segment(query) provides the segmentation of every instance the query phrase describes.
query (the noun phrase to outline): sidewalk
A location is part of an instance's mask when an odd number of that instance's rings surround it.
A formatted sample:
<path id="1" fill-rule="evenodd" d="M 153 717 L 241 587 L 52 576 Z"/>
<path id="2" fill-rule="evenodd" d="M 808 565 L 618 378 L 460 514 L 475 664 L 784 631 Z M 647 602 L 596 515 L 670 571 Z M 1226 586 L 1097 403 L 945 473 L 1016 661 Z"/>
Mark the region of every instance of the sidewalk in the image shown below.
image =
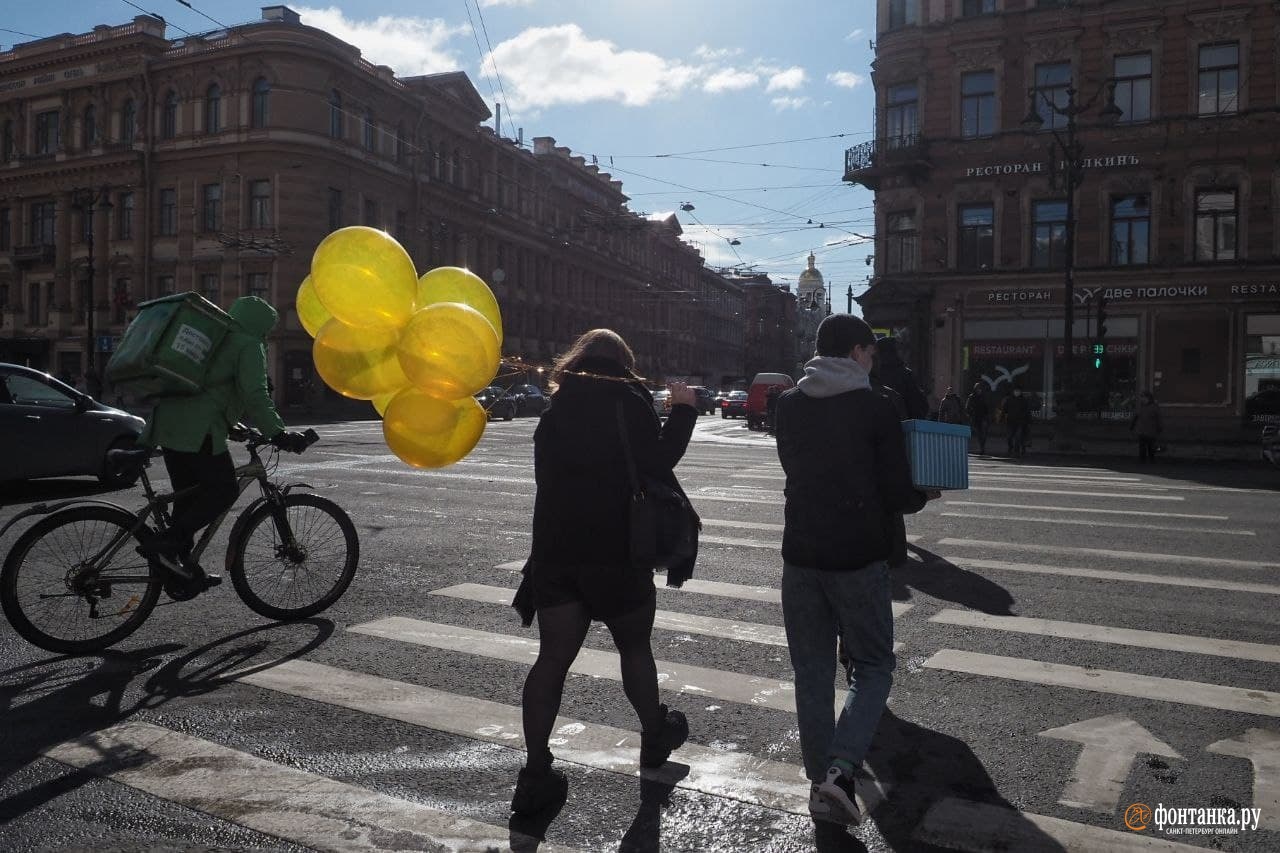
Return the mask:
<path id="1" fill-rule="evenodd" d="M 1126 432 L 1119 434 L 1107 432 L 1102 434 L 1085 426 L 1077 431 L 1077 450 L 1059 448 L 1053 438 L 1053 430 L 1050 424 L 1038 423 L 1032 428 L 1032 441 L 1028 455 L 1057 455 L 1067 457 L 1119 457 L 1138 461 L 1138 440 Z M 1229 461 L 1250 462 L 1265 465 L 1260 456 L 1261 443 L 1260 434 L 1252 439 L 1231 439 L 1207 440 L 1184 437 L 1164 437 L 1159 443 L 1165 449 L 1156 455 L 1159 462 L 1182 461 L 1213 462 Z M 1001 455 L 1005 447 L 1005 435 L 994 433 L 988 437 L 987 447 Z"/>

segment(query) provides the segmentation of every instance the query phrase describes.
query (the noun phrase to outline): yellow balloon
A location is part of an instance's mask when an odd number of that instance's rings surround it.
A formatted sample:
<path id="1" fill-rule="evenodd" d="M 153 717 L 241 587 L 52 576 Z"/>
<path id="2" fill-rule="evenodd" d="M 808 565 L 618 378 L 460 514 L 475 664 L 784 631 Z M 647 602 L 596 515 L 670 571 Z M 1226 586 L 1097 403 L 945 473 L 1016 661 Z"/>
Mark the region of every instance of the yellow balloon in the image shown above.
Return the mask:
<path id="1" fill-rule="evenodd" d="M 351 226 L 332 232 L 322 241 L 313 254 L 310 277 L 320 302 L 334 317 L 351 326 L 399 328 L 413 313 L 417 286 L 417 273 L 406 250 L 386 232 L 363 226 Z"/>
<path id="2" fill-rule="evenodd" d="M 471 396 L 456 400 L 441 400 L 418 388 L 410 388 L 396 395 L 387 408 L 383 423 L 384 437 L 388 446 L 403 462 L 418 468 L 438 468 L 452 464 L 462 459 L 475 447 L 483 433 L 487 420 L 483 407 Z"/>
<path id="3" fill-rule="evenodd" d="M 300 322 L 308 334 L 313 338 L 317 336 L 320 330 L 333 316 L 318 298 L 311 277 L 307 276 L 300 286 L 295 299 L 295 306 Z"/>
<path id="4" fill-rule="evenodd" d="M 426 273 L 418 279 L 416 305 L 421 308 L 439 302 L 453 302 L 465 304 L 480 312 L 493 326 L 501 345 L 503 338 L 502 321 L 498 302 L 488 285 L 477 275 L 466 269 L 457 267 L 439 267 Z"/>
<path id="5" fill-rule="evenodd" d="M 386 410 L 391 401 L 401 390 L 397 390 L 375 397 L 371 400 L 372 404 L 379 416 L 385 416 Z"/>
<path id="6" fill-rule="evenodd" d="M 400 364 L 411 383 L 439 398 L 449 400 L 466 398 L 488 385 L 498 370 L 500 349 L 496 333 L 491 324 L 475 309 L 459 303 L 438 303 L 417 310 L 401 333 L 398 351 Z"/>
<path id="7" fill-rule="evenodd" d="M 317 372 L 328 386 L 346 397 L 368 400 L 397 390 L 408 385 L 408 379 L 401 367 L 397 355 L 398 332 L 393 329 L 363 328 L 351 327 L 334 318 L 324 325 L 313 343 L 313 359 Z"/>

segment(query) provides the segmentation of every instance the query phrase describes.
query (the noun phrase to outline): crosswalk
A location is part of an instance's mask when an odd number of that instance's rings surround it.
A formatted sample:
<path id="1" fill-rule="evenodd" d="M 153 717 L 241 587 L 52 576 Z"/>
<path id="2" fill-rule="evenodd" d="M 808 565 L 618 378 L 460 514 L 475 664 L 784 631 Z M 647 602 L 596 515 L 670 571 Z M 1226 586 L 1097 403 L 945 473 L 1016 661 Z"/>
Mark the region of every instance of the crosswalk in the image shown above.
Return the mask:
<path id="1" fill-rule="evenodd" d="M 1211 620 L 1167 631 L 1140 627 L 1129 608 L 1151 595 L 1199 594 L 1214 602 L 1241 596 L 1270 604 L 1278 562 L 1229 556 L 1222 543 L 1257 538 L 1260 530 L 1229 512 L 1163 511 L 1186 507 L 1188 495 L 1147 478 L 1085 467 L 1019 466 L 984 460 L 973 464 L 973 491 L 1018 493 L 1026 502 L 959 495 L 943 499 L 910 527 L 921 554 L 945 556 L 945 570 L 1009 587 L 1049 582 L 1082 602 L 1079 619 L 1041 608 L 1034 594 L 1017 614 L 956 606 L 924 584 L 893 607 L 900 659 L 898 690 L 908 694 L 942 690 L 937 701 L 956 704 L 1015 685 L 1062 714 L 1129 713 L 1156 720 L 1192 707 L 1234 716 L 1223 734 L 1180 749 L 1206 751 L 1212 742 L 1280 728 L 1280 695 L 1250 671 L 1252 682 L 1235 684 L 1227 667 L 1218 682 L 1200 679 L 1216 662 L 1250 662 L 1275 681 L 1280 645 L 1236 638 Z M 794 745 L 794 686 L 763 659 L 787 661 L 776 572 L 769 583 L 739 567 L 777 560 L 781 530 L 781 475 L 772 452 L 752 452 L 747 463 L 726 472 L 705 449 L 685 465 L 718 478 L 688 490 L 706 518 L 699 575 L 678 590 L 660 588 L 654 629 L 664 636 L 702 638 L 689 656 L 656 661 L 664 700 L 786 721 L 784 730 L 724 743 L 716 732 L 698 732 L 659 771 L 638 770 L 638 733 L 601 722 L 584 706 L 557 719 L 552 745 L 558 761 L 588 772 L 648 778 L 731 803 L 805 818 L 808 790 Z M 128 721 L 48 748 L 47 757 L 147 793 L 313 849 L 485 851 L 517 846 L 508 827 L 334 779 L 148 722 Z M 420 653 L 465 656 L 479 673 L 489 666 L 528 668 L 537 656 L 536 632 L 473 627 L 466 614 L 495 614 L 510 603 L 523 561 L 512 553 L 463 582 L 440 583 L 429 590 L 434 606 L 431 619 L 410 607 L 346 625 L 340 631 L 368 655 L 333 664 L 300 658 L 245 669 L 231 676 L 239 685 L 363 717 L 387 720 L 516 752 L 524 746 L 518 705 L 378 674 L 376 650 L 417 649 Z M 911 843 L 958 850 L 1170 851 L 1199 849 L 1200 836 L 1175 837 L 1126 828 L 1121 814 L 1097 814 L 1040 797 L 1034 809 L 950 792 L 943 777 L 912 831 Z M 1210 751 L 1254 785 L 1231 796 L 1263 808 L 1263 836 L 1280 845 L 1280 813 L 1273 755 L 1240 747 Z M 1210 552 L 1198 555 L 1109 547 L 1100 543 L 1064 544 L 1035 535 L 1037 527 L 1054 530 L 1120 528 L 1199 538 Z M 442 472 L 415 472 L 413 482 L 499 486 L 532 495 L 528 465 L 516 455 L 501 461 L 478 459 Z M 396 488 L 404 470 L 381 458 L 332 456 L 292 465 L 309 473 L 353 469 L 366 482 Z M 895 789 L 919 787 L 921 780 L 900 778 L 890 762 L 871 762 L 858 794 L 869 812 L 892 808 Z M 616 683 L 621 679 L 616 652 L 587 642 L 570 676 Z M 699 654 L 712 642 L 748 649 L 735 666 Z M 993 538 L 990 524 L 1017 521 L 1025 543 Z M 699 425 L 711 447 L 736 438 L 726 424 Z M 1169 659 L 1188 665 L 1186 675 L 1170 675 Z M 555 846 L 554 841 L 536 849 L 561 851 L 584 845 Z M 751 618 L 737 618 L 735 608 L 750 608 Z M 730 502 L 750 510 L 739 518 Z M 755 433 L 746 441 L 768 448 Z"/>

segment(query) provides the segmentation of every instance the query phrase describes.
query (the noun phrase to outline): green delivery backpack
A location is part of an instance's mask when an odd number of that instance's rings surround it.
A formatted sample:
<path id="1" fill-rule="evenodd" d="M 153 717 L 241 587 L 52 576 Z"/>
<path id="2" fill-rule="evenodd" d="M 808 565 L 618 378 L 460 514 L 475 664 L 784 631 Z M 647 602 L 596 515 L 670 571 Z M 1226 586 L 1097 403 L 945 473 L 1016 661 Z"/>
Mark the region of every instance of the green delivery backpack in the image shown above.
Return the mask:
<path id="1" fill-rule="evenodd" d="M 206 373 L 216 351 L 235 323 L 231 316 L 196 292 L 186 292 L 139 303 L 139 312 L 128 327 L 106 367 L 106 378 L 117 388 L 145 397 L 181 396 L 200 392 L 205 386 Z"/>

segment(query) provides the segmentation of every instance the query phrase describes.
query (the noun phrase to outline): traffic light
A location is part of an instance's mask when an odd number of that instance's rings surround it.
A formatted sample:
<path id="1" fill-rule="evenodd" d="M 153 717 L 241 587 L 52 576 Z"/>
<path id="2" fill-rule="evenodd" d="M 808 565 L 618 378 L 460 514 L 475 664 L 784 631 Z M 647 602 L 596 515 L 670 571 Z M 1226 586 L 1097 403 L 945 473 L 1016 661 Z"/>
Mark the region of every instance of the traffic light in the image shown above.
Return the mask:
<path id="1" fill-rule="evenodd" d="M 1106 337 L 1107 301 L 1105 290 L 1099 290 L 1097 296 L 1096 314 L 1097 318 L 1096 333 L 1097 340 L 1101 341 Z"/>
<path id="2" fill-rule="evenodd" d="M 1100 369 L 1103 367 L 1105 358 L 1105 345 L 1101 343 L 1095 343 L 1093 346 L 1093 367 L 1096 369 Z"/>

